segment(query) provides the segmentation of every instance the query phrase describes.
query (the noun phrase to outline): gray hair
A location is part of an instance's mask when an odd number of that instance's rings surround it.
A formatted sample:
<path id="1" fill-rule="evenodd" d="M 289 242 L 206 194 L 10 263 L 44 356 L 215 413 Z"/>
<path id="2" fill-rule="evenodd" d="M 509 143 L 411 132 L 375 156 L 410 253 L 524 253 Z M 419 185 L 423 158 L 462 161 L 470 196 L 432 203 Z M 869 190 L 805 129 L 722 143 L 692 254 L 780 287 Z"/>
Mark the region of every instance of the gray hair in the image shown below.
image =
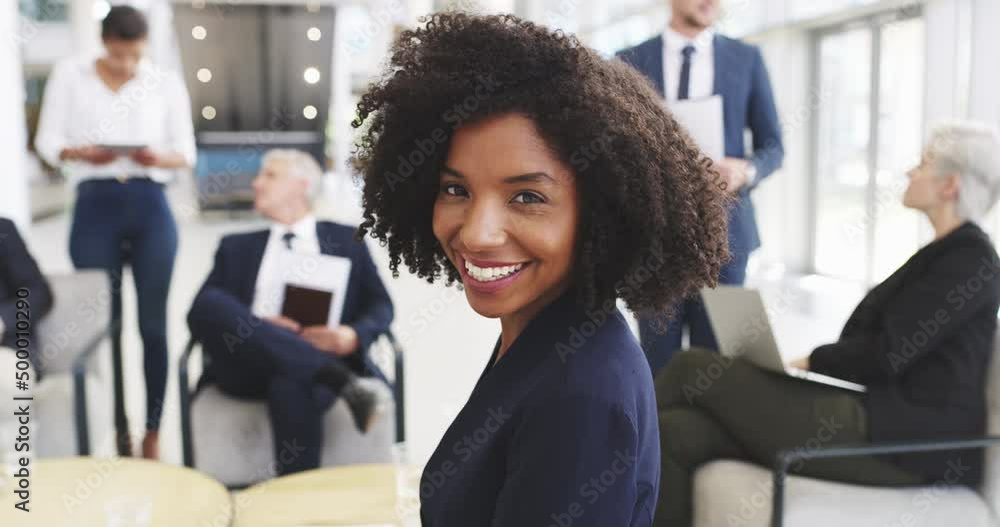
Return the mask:
<path id="1" fill-rule="evenodd" d="M 293 176 L 307 179 L 309 183 L 307 194 L 310 203 L 314 203 L 321 193 L 323 170 L 313 156 L 301 150 L 291 149 L 271 149 L 262 157 L 261 167 L 273 162 L 283 162 Z"/>
<path id="2" fill-rule="evenodd" d="M 1000 134 L 996 127 L 976 122 L 956 122 L 935 127 L 932 132 L 925 151 L 929 155 L 932 169 L 937 176 L 957 174 L 960 180 L 960 187 L 957 202 L 957 212 L 963 219 L 979 221 L 988 213 L 1000 195 Z"/>

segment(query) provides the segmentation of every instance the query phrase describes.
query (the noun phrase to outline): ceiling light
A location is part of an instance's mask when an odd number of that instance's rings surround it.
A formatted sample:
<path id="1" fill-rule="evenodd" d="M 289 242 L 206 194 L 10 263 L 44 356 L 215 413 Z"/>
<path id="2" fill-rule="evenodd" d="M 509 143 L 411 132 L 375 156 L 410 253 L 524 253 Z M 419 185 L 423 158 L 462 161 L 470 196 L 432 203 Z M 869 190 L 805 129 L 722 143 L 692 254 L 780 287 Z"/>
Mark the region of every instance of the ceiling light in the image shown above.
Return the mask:
<path id="1" fill-rule="evenodd" d="M 196 72 L 197 79 L 203 83 L 207 83 L 211 81 L 212 77 L 212 73 L 210 69 L 206 68 L 201 68 Z"/>
<path id="2" fill-rule="evenodd" d="M 319 41 L 322 37 L 322 33 L 320 29 L 316 27 L 312 27 L 307 30 L 307 38 L 312 41 Z"/>
<path id="3" fill-rule="evenodd" d="M 303 115 L 306 119 L 311 120 L 315 119 L 318 115 L 318 111 L 316 107 L 312 105 L 308 105 L 303 108 Z"/>
<path id="4" fill-rule="evenodd" d="M 214 107 L 209 105 L 202 108 L 202 117 L 208 120 L 212 120 L 216 117 L 217 113 Z"/>
<path id="5" fill-rule="evenodd" d="M 306 83 L 311 84 L 315 84 L 319 81 L 321 76 L 320 72 L 317 68 L 313 67 L 308 67 L 304 72 L 303 77 Z"/>
<path id="6" fill-rule="evenodd" d="M 207 37 L 207 32 L 206 28 L 200 25 L 195 25 L 192 29 L 191 33 L 193 38 L 197 40 L 203 40 Z"/>

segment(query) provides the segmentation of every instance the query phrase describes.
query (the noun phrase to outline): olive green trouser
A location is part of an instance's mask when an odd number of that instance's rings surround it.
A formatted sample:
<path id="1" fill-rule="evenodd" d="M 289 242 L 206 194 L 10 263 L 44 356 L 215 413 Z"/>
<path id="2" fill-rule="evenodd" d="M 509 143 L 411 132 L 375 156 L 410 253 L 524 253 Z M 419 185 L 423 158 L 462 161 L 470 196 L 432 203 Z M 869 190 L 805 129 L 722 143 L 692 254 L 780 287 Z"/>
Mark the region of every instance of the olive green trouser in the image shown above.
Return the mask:
<path id="1" fill-rule="evenodd" d="M 717 459 L 745 460 L 771 468 L 778 452 L 785 450 L 813 451 L 826 446 L 869 442 L 867 415 L 863 395 L 762 370 L 744 361 L 725 358 L 716 353 L 702 350 L 689 350 L 677 354 L 655 380 L 660 430 L 662 472 L 657 510 L 653 526 L 682 527 L 692 525 L 693 495 L 693 475 L 701 465 Z M 811 460 L 791 465 L 791 473 L 856 484 L 901 486 L 921 484 L 921 479 L 881 458 L 869 456 Z M 732 510 L 739 517 L 739 503 Z"/>

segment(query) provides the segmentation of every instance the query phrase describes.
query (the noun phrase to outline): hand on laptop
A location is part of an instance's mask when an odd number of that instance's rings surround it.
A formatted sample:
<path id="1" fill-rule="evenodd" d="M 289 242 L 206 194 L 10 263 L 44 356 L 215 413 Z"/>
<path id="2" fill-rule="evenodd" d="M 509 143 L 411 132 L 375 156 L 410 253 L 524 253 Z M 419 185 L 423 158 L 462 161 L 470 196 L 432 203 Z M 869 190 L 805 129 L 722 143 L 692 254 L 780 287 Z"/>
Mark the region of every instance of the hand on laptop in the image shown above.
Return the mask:
<path id="1" fill-rule="evenodd" d="M 809 361 L 809 357 L 807 354 L 806 356 L 793 360 L 788 363 L 788 366 L 798 369 L 808 371 L 810 367 Z"/>
<path id="2" fill-rule="evenodd" d="M 358 337 L 356 332 L 352 327 L 345 325 L 341 325 L 333 329 L 320 325 L 302 328 L 301 335 L 305 340 L 309 342 L 318 349 L 340 356 L 345 356 L 355 352 L 358 347 Z"/>

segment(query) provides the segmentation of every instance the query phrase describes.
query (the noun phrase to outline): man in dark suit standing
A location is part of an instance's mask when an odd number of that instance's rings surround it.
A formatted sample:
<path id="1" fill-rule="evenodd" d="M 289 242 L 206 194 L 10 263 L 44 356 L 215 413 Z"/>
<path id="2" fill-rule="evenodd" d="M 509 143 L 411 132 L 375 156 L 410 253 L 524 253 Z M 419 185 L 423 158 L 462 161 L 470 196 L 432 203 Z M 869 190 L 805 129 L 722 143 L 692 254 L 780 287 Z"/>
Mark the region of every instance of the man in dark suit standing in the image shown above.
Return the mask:
<path id="1" fill-rule="evenodd" d="M 670 0 L 672 17 L 663 34 L 618 53 L 618 57 L 649 78 L 664 98 L 668 107 L 676 101 L 719 95 L 723 99 L 724 158 L 715 162 L 715 167 L 737 199 L 729 217 L 729 236 L 732 261 L 722 269 L 720 280 L 722 284 L 743 285 L 748 257 L 760 244 L 750 193 L 762 180 L 780 167 L 784 156 L 780 125 L 767 71 L 759 48 L 715 33 L 711 28 L 719 15 L 719 0 Z M 684 302 L 664 333 L 655 329 L 652 318 L 640 318 L 640 337 L 654 374 L 665 365 L 681 346 L 682 330 L 687 327 L 691 345 L 717 350 L 718 346 L 700 298 L 693 298 Z M 744 134 L 748 127 L 752 134 L 752 152 L 746 152 Z"/>
<path id="2" fill-rule="evenodd" d="M 306 450 L 289 464 L 277 463 L 281 475 L 319 467 L 322 438 L 322 417 L 338 396 L 347 402 L 358 428 L 365 433 L 375 419 L 378 402 L 371 388 L 358 380 L 365 376 L 382 377 L 366 350 L 377 336 L 388 328 L 393 316 L 393 306 L 364 242 L 354 239 L 354 228 L 314 219 L 311 200 L 317 194 L 322 173 L 316 161 L 306 153 L 293 150 L 272 150 L 264 158 L 260 172 L 253 184 L 256 211 L 273 221 L 271 229 L 223 237 L 216 254 L 214 268 L 196 297 L 187 318 L 193 336 L 200 341 L 211 360 L 202 382 L 215 382 L 223 392 L 235 397 L 267 400 L 274 433 L 275 459 L 285 443 L 302 445 Z M 281 260 L 286 253 L 321 254 L 349 258 L 351 266 L 344 298 L 340 325 L 332 329 L 324 325 L 303 326 L 280 313 L 285 284 L 282 278 Z"/>
<path id="3" fill-rule="evenodd" d="M 33 333 L 27 341 L 28 346 L 23 348 L 27 351 L 29 357 L 17 356 L 19 335 L 24 335 L 17 323 L 30 323 L 30 331 L 34 331 L 40 321 L 51 309 L 53 302 L 50 286 L 27 248 L 14 223 L 7 218 L 0 218 L 0 372 L 6 377 L 0 390 L 4 400 L 9 401 L 8 393 L 15 388 L 14 372 L 26 371 L 28 385 L 33 387 L 37 379 L 31 366 L 37 367 L 35 340 Z M 25 359 L 29 362 L 19 368 L 17 364 Z"/>

